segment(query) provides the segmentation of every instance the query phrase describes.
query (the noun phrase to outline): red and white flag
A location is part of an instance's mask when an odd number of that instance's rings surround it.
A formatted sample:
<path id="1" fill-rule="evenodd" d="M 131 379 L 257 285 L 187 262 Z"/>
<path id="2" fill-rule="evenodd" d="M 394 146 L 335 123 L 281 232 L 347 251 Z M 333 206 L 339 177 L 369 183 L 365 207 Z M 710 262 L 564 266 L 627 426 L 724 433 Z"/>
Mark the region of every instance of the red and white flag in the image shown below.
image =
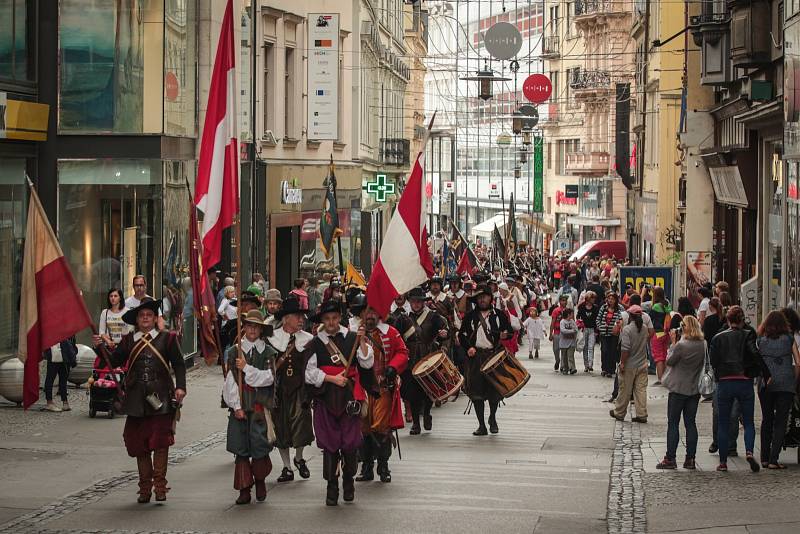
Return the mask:
<path id="1" fill-rule="evenodd" d="M 18 347 L 18 357 L 24 364 L 23 405 L 26 409 L 39 399 L 39 366 L 43 351 L 93 325 L 81 294 L 72 276 L 70 269 L 35 191 L 31 188 L 22 271 Z"/>
<path id="2" fill-rule="evenodd" d="M 417 157 L 405 188 L 387 229 L 378 260 L 373 269 L 367 289 L 367 297 L 369 305 L 383 316 L 388 315 L 393 298 L 425 282 L 434 274 L 431 255 L 427 244 L 428 236 L 426 225 L 427 214 L 427 199 L 425 193 L 425 182 L 423 174 L 424 148 Z"/>
<path id="3" fill-rule="evenodd" d="M 237 100 L 238 86 L 236 82 L 235 63 L 233 0 L 228 0 L 224 15 L 212 74 L 205 120 L 202 135 L 194 203 L 204 214 L 201 232 L 203 247 L 202 265 L 207 269 L 217 264 L 221 257 L 222 230 L 233 225 L 235 215 L 239 212 L 239 151 L 236 131 L 237 127 Z"/>

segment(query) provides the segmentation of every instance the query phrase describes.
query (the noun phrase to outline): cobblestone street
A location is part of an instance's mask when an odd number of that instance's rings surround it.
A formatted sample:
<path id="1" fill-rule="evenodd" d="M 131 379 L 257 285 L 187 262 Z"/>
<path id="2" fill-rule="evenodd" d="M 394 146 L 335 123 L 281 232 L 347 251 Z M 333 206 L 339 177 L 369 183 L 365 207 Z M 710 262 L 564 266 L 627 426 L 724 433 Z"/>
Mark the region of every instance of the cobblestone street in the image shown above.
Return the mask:
<path id="1" fill-rule="evenodd" d="M 0 533 L 19 533 L 192 532 L 472 532 L 668 532 L 717 527 L 720 532 L 797 532 L 800 515 L 791 505 L 800 497 L 800 474 L 793 449 L 784 453 L 789 471 L 751 474 L 742 458 L 731 459 L 731 474 L 714 473 L 717 457 L 706 452 L 710 438 L 710 403 L 702 403 L 698 418 L 701 435 L 697 472 L 655 470 L 655 464 L 664 453 L 666 389 L 650 386 L 648 425 L 612 421 L 606 413 L 611 380 L 586 375 L 564 376 L 552 372 L 552 350 L 544 347 L 541 360 L 521 360 L 534 374 L 526 388 L 500 409 L 498 436 L 473 437 L 474 416 L 464 414 L 466 399 L 434 409 L 434 430 L 414 438 L 401 431 L 402 461 L 393 452 L 393 484 L 358 483 L 355 504 L 325 508 L 320 453 L 314 448 L 307 452 L 312 479 L 276 485 L 277 466 L 268 478 L 269 495 L 265 504 L 235 507 L 230 456 L 224 450 L 225 413 L 218 408 L 219 370 L 199 365 L 189 375 L 190 390 L 167 475 L 172 488 L 166 505 L 136 505 L 134 464 L 125 454 L 121 441 L 122 419 L 89 419 L 82 390 L 71 390 L 74 411 L 55 415 L 32 410 L 26 414 L 5 404 L 0 410 L 4 431 L 0 466 L 3 470 Z M 774 522 L 776 508 L 784 521 Z"/>

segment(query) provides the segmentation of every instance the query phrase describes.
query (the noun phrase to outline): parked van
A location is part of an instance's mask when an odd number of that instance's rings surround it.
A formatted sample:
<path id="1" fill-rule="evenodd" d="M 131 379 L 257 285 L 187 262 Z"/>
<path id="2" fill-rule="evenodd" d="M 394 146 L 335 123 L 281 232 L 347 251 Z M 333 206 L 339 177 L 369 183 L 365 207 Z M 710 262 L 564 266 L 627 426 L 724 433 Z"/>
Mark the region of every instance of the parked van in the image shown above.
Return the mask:
<path id="1" fill-rule="evenodd" d="M 598 258 L 602 256 L 606 256 L 615 258 L 620 261 L 627 257 L 627 245 L 625 240 L 593 240 L 584 243 L 568 260 L 581 262 L 585 257 L 592 258 Z"/>

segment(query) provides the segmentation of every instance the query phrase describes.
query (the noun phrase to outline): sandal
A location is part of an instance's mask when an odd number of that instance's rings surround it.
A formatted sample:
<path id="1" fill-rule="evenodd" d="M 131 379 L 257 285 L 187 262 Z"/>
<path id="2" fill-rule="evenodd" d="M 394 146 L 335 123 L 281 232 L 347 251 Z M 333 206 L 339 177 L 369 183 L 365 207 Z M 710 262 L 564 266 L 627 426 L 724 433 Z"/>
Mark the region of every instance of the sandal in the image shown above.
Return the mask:
<path id="1" fill-rule="evenodd" d="M 787 469 L 786 465 L 778 463 L 776 464 L 771 464 L 771 463 L 766 466 L 767 469 L 776 470 L 782 470 Z"/>

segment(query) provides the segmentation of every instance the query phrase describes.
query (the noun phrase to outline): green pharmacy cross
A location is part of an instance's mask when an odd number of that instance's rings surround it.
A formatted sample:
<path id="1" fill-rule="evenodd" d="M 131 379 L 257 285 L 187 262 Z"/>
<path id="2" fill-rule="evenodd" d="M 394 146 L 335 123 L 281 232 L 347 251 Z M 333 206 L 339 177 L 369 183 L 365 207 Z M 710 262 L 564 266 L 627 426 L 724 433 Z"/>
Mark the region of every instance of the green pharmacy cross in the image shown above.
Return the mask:
<path id="1" fill-rule="evenodd" d="M 361 188 L 366 192 L 375 196 L 375 200 L 378 202 L 385 202 L 388 195 L 395 193 L 395 184 L 390 182 L 387 183 L 387 176 L 383 174 L 377 174 L 375 181 L 368 182 Z"/>

